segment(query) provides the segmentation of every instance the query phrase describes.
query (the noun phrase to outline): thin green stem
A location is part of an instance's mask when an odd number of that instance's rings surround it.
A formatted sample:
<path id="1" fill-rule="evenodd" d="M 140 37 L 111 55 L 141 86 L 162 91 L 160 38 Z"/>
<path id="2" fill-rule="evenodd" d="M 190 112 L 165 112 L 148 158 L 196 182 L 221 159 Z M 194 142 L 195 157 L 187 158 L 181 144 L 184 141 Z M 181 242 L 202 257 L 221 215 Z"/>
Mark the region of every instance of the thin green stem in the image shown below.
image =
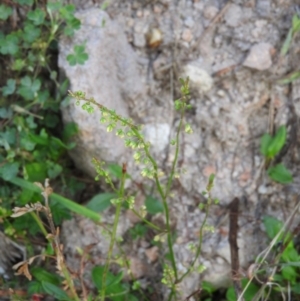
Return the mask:
<path id="1" fill-rule="evenodd" d="M 180 121 L 177 132 L 176 137 L 176 141 L 175 156 L 173 162 L 172 167 L 168 181 L 167 186 L 165 193 L 165 198 L 167 198 L 169 194 L 174 177 L 176 165 L 178 160 L 179 150 L 179 138 L 183 123 L 183 120 L 185 112 L 185 108 L 182 108 L 181 113 Z"/>
<path id="2" fill-rule="evenodd" d="M 131 209 L 134 214 L 138 217 L 150 227 L 155 230 L 160 231 L 162 231 L 162 229 L 152 223 L 143 217 L 133 208 Z"/>
<path id="3" fill-rule="evenodd" d="M 203 237 L 204 228 L 206 224 L 208 217 L 210 207 L 211 203 L 211 197 L 209 194 L 208 201 L 206 207 L 204 220 L 203 221 L 200 227 L 199 236 L 198 246 L 196 252 L 195 256 L 187 271 L 178 279 L 178 283 L 179 283 L 190 273 L 194 266 L 196 262 L 200 255 L 202 249 Z"/>
<path id="4" fill-rule="evenodd" d="M 105 301 L 106 281 L 108 271 L 113 251 L 113 249 L 116 239 L 117 232 L 117 228 L 119 221 L 122 206 L 122 202 L 120 200 L 117 204 L 112 233 L 111 232 L 111 237 L 109 249 L 104 269 L 102 280 L 101 297 L 100 301 Z M 120 183 L 119 196 L 119 200 L 123 199 L 124 195 L 124 187 L 125 183 L 126 175 L 125 173 L 122 173 L 121 184 Z"/>
<path id="5" fill-rule="evenodd" d="M 38 215 L 34 212 L 30 212 L 31 215 L 38 225 L 41 231 L 45 237 L 49 234 L 48 233 L 43 224 L 41 220 Z"/>

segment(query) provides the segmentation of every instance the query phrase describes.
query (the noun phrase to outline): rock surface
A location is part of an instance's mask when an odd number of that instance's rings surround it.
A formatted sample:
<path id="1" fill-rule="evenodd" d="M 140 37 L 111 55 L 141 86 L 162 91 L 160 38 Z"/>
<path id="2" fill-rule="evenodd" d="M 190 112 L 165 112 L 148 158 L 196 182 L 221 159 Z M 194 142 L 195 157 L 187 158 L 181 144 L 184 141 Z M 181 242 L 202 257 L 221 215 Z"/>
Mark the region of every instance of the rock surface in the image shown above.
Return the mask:
<path id="1" fill-rule="evenodd" d="M 137 66 L 137 59 L 133 51 L 127 42 L 126 37 L 121 28 L 117 23 L 111 20 L 106 12 L 95 9 L 89 9 L 76 14 L 76 17 L 80 19 L 82 23 L 80 30 L 76 32 L 73 38 L 62 40 L 60 44 L 59 66 L 70 80 L 70 90 L 75 92 L 80 90 L 86 92 L 87 97 L 94 97 L 101 104 L 115 110 L 123 116 L 128 117 L 128 111 L 132 104 L 144 94 L 144 87 L 140 78 Z M 76 137 L 76 141 L 77 147 L 71 151 L 71 155 L 79 169 L 80 169 L 91 175 L 95 174 L 94 169 L 91 163 L 91 158 L 96 157 L 108 162 L 117 162 L 121 164 L 126 152 L 122 141 L 108 135 L 105 127 L 99 125 L 100 113 L 97 109 L 95 114 L 89 114 L 82 110 L 80 106 L 75 106 L 73 99 L 68 106 L 62 107 L 63 118 L 65 123 L 72 122 L 76 122 L 79 129 L 79 133 Z M 85 44 L 85 49 L 89 56 L 88 60 L 84 65 L 70 66 L 67 60 L 67 56 L 72 50 L 74 46 L 80 44 Z"/>
<path id="2" fill-rule="evenodd" d="M 194 256 L 188 246 L 191 242 L 197 244 L 199 237 L 199 227 L 205 215 L 198 205 L 204 201 L 202 193 L 206 186 L 208 176 L 213 172 L 217 175 L 212 195 L 221 201 L 212 207 L 207 224 L 214 227 L 215 231 L 204 236 L 202 252 L 197 264 L 207 266 L 203 274 L 193 273 L 183 282 L 184 299 L 198 288 L 202 279 L 212 282 L 216 287 L 227 286 L 230 279 L 230 262 L 228 237 L 229 227 L 229 214 L 227 206 L 236 196 L 240 199 L 239 226 L 238 241 L 242 268 L 247 269 L 256 256 L 268 245 L 262 220 L 263 216 L 267 214 L 286 221 L 295 203 L 294 193 L 300 193 L 296 183 L 285 187 L 270 180 L 262 168 L 263 158 L 260 152 L 260 138 L 270 128 L 270 113 L 273 127 L 277 129 L 281 124 L 287 124 L 292 116 L 297 119 L 300 115 L 299 81 L 294 81 L 289 89 L 271 78 L 283 78 L 296 69 L 295 62 L 299 60 L 299 42 L 295 41 L 287 57 L 279 59 L 278 55 L 291 24 L 293 1 L 289 0 L 273 2 L 268 0 L 226 2 L 217 0 L 193 1 L 127 1 L 119 0 L 109 5 L 107 10 L 113 21 L 107 20 L 107 28 L 96 28 L 103 33 L 113 23 L 126 32 L 128 55 L 124 54 L 122 61 L 129 62 L 135 71 L 130 75 L 133 80 L 122 85 L 117 77 L 121 65 L 112 63 L 110 77 L 114 83 L 113 98 L 115 108 L 151 129 L 147 138 L 154 144 L 153 150 L 161 146 L 155 156 L 168 173 L 174 157 L 173 149 L 167 145 L 166 136 L 175 137 L 174 129 L 178 124 L 178 118 L 173 109 L 173 100 L 179 97 L 178 76 L 185 74 L 187 66 L 195 66 L 202 71 L 189 73 L 191 77 L 191 103 L 193 110 L 185 117 L 193 129 L 193 135 L 183 135 L 180 162 L 187 172 L 181 175 L 173 187 L 174 197 L 170 202 L 170 214 L 178 235 L 174 246 L 178 270 L 184 272 Z M 119 161 L 124 149 L 112 135 L 106 135 L 104 128 L 100 141 L 113 145 L 114 154 L 99 151 L 91 142 L 88 147 L 78 144 L 86 153 L 83 161 L 88 162 L 95 152 L 104 159 Z M 86 71 L 84 78 L 80 77 L 85 65 L 66 72 L 71 80 L 72 89 L 82 89 L 97 100 L 101 100 L 100 84 L 88 84 L 91 78 L 85 81 L 91 71 Z M 81 42 L 87 39 L 88 52 L 92 58 L 94 49 L 89 43 L 97 46 L 104 57 L 104 67 L 110 60 L 110 54 L 115 50 L 106 51 L 106 47 L 102 48 L 101 35 L 91 43 L 89 29 L 77 37 Z M 296 176 L 298 172 L 300 159 L 298 142 L 291 143 L 287 153 L 282 159 Z M 153 27 L 161 30 L 163 39 L 158 48 L 148 48 L 144 34 Z M 92 142 L 100 132 L 97 118 L 91 122 L 92 129 L 80 124 Z M 61 44 L 60 64 L 65 70 L 67 63 L 62 61 L 74 44 Z M 151 278 L 160 283 L 161 275 L 148 273 L 138 260 L 139 271 L 146 273 L 147 282 Z M 85 121 L 92 117 L 75 115 L 72 119 L 68 110 L 64 115 L 65 120 Z M 139 254 L 144 253 L 150 246 L 139 242 L 132 248 Z M 75 149 L 74 159 L 80 168 L 91 173 L 91 167 L 84 167 Z M 96 77 L 100 78 L 101 66 L 99 61 L 99 65 L 92 63 L 87 70 L 96 65 Z M 133 94 L 122 91 L 133 84 L 135 89 Z M 295 141 L 300 141 L 290 130 L 288 136 Z M 78 0 L 79 7 L 87 6 L 87 2 Z M 138 180 L 148 188 L 154 184 Z M 138 257 L 147 263 L 150 258 Z M 129 42 L 134 46 L 134 51 L 130 50 Z M 155 124 L 161 135 L 156 135 Z M 297 216 L 295 223 L 300 222 Z M 294 176 L 297 183 L 299 177 Z"/>
<path id="3" fill-rule="evenodd" d="M 247 57 L 243 64 L 244 66 L 258 70 L 262 71 L 270 68 L 272 64 L 271 53 L 272 47 L 273 46 L 268 43 L 259 43 L 250 48 L 250 52 Z"/>

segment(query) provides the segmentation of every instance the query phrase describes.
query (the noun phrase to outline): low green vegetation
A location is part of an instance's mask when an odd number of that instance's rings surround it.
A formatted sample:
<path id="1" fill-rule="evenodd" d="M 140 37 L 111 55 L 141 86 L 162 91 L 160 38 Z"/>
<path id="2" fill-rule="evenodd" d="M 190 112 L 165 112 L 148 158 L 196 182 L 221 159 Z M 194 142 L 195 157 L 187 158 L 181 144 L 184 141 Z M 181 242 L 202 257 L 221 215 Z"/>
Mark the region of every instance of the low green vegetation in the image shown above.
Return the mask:
<path id="1" fill-rule="evenodd" d="M 179 269 L 173 245 L 176 238 L 176 232 L 171 225 L 170 206 L 172 199 L 172 185 L 178 174 L 177 166 L 179 157 L 181 133 L 189 134 L 193 132 L 191 125 L 185 121 L 186 111 L 190 109 L 189 100 L 190 96 L 189 79 L 180 79 L 180 97 L 173 102 L 180 120 L 169 144 L 174 156 L 171 168 L 165 180 L 159 164 L 151 154 L 149 142 L 144 139 L 141 126 L 98 103 L 81 91 L 67 93 L 69 81 L 60 82 L 56 62 L 58 50 L 58 40 L 61 35 L 72 36 L 80 27 L 80 22 L 74 15 L 75 9 L 73 5 L 65 5 L 60 1 L 15 0 L 0 5 L 0 53 L 4 59 L 0 63 L 0 148 L 0 221 L 6 234 L 14 238 L 22 238 L 27 247 L 28 258 L 14 266 L 17 274 L 27 277 L 25 301 L 37 294 L 51 295 L 57 300 L 99 300 L 126 301 L 151 300 L 147 294 L 154 290 L 150 287 L 145 290 L 131 272 L 130 263 L 122 246 L 122 238 L 116 234 L 122 210 L 130 210 L 140 220 L 127 232 L 131 240 L 138 240 L 152 233 L 151 246 L 159 246 L 162 256 L 160 260 L 162 271 L 159 276 L 168 300 L 182 300 L 187 297 L 178 287 L 191 272 L 202 273 L 206 267 L 199 263 L 204 234 L 214 229 L 207 222 L 211 206 L 218 203 L 212 196 L 215 175 L 210 175 L 203 195 L 206 201 L 198 205 L 205 216 L 198 229 L 199 240 L 190 246 L 193 256 L 185 272 Z M 75 124 L 62 125 L 59 112 L 60 106 L 69 97 L 73 97 L 78 105 L 88 114 L 100 109 L 101 115 L 100 123 L 105 124 L 108 133 L 113 133 L 124 141 L 125 145 L 134 151 L 133 158 L 146 182 L 154 183 L 155 190 L 146 191 L 144 204 L 138 206 L 135 199 L 136 193 L 125 189 L 125 180 L 131 178 L 125 163 L 122 167 L 115 164 L 107 165 L 98 158 L 91 158 L 97 174 L 95 181 L 106 182 L 110 190 L 94 194 L 84 206 L 70 199 L 84 189 L 85 185 L 71 175 L 70 164 L 66 152 L 76 146 L 71 140 L 78 130 Z M 271 241 L 267 254 L 258 257 L 249 276 L 241 280 L 244 300 L 279 300 L 287 295 L 290 300 L 299 300 L 299 267 L 300 255 L 285 224 L 272 217 L 264 217 L 264 223 L 267 234 Z M 94 265 L 90 276 L 96 290 L 86 290 L 82 274 L 70 272 L 60 242 L 59 227 L 63 221 L 71 217 L 72 212 L 90 219 L 102 228 L 103 234 L 109 241 L 109 249 L 103 265 Z M 293 179 L 285 165 L 273 163 L 286 143 L 287 130 L 285 126 L 280 126 L 274 135 L 266 134 L 262 136 L 260 151 L 264 157 L 267 173 L 271 179 L 282 184 L 290 183 Z M 67 58 L 70 65 L 83 64 L 89 59 L 84 45 L 76 45 Z M 294 16 L 292 25 L 281 51 L 282 56 L 286 55 L 300 27 L 299 16 Z M 218 291 L 207 282 L 202 282 L 198 300 L 210 301 Z M 42 240 L 42 234 L 46 246 L 39 255 L 35 254 L 29 238 L 35 236 Z M 101 214 L 109 207 L 114 210 L 114 221 L 110 227 L 101 224 Z M 229 301 L 237 301 L 234 288 L 230 286 L 223 297 Z M 151 216 L 161 214 L 165 221 L 163 225 L 152 223 Z M 90 260 L 87 250 L 78 250 L 78 254 L 84 262 Z M 283 85 L 299 78 L 299 73 L 295 72 L 283 81 Z M 63 133 L 57 129 L 64 127 Z"/>
<path id="2" fill-rule="evenodd" d="M 286 142 L 286 126 L 282 126 L 278 128 L 276 133 L 273 137 L 268 134 L 264 134 L 261 140 L 261 146 L 260 151 L 265 157 L 266 162 L 265 163 L 268 167 L 272 161 L 279 153 L 283 147 Z M 282 163 L 274 165 L 268 168 L 267 172 L 270 178 L 275 181 L 284 184 L 290 183 L 293 179 L 291 174 Z"/>
<path id="3" fill-rule="evenodd" d="M 0 129 L 0 197 L 1 201 L 0 218 L 4 221 L 6 234 L 19 236 L 20 232 L 36 234 L 39 230 L 31 216 L 27 216 L 15 221 L 8 219 L 12 204 L 16 206 L 25 206 L 29 200 L 33 202 L 41 200 L 41 196 L 26 188 L 18 189 L 9 182 L 18 175 L 31 182 L 42 181 L 46 178 L 60 182 L 61 190 L 68 189 L 71 194 L 83 188 L 83 184 L 79 183 L 73 178 L 68 176 L 68 171 L 66 157 L 66 151 L 74 147 L 74 143 L 70 142 L 70 138 L 77 132 L 76 124 L 68 124 L 62 133 L 57 129 L 62 127 L 60 116 L 60 105 L 65 98 L 68 85 L 68 81 L 58 82 L 58 69 L 56 64 L 58 51 L 58 38 L 62 35 L 72 36 L 75 30 L 80 29 L 80 21 L 74 17 L 75 7 L 71 5 L 64 5 L 59 1 L 51 1 L 47 2 L 28 0 L 18 0 L 0 5 L 0 52 L 2 56 L 0 72 Z M 53 202 L 51 206 L 55 221 L 59 224 L 63 219 L 69 216 L 65 209 L 57 202 Z M 81 53 L 85 51 L 83 46 L 79 46 Z M 79 62 L 84 61 L 81 56 Z"/>
<path id="4" fill-rule="evenodd" d="M 300 278 L 300 255 L 294 244 L 292 233 L 283 230 L 287 228 L 284 223 L 273 217 L 265 216 L 263 222 L 272 247 L 266 250 L 267 252 L 262 254 L 257 258 L 255 263 L 251 265 L 248 271 L 250 281 L 246 278 L 242 279 L 242 286 L 245 290 L 243 296 L 245 301 L 266 300 L 275 300 L 273 301 L 285 300 L 287 295 L 289 300 L 300 300 L 300 294 L 299 284 Z M 236 301 L 237 299 L 234 288 L 232 287 L 227 290 L 226 296 L 227 301 Z"/>

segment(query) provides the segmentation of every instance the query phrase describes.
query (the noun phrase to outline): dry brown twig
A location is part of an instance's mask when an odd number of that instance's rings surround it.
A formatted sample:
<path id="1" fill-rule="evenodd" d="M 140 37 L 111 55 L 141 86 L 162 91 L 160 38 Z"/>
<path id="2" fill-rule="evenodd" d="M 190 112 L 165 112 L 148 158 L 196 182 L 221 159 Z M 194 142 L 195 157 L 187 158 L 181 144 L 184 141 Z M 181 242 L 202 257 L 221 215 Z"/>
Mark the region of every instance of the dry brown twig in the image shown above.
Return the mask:
<path id="1" fill-rule="evenodd" d="M 25 207 L 14 207 L 12 217 L 18 217 L 33 211 L 40 212 L 44 212 L 47 218 L 50 229 L 51 232 L 46 235 L 46 237 L 52 244 L 53 249 L 55 254 L 56 266 L 58 272 L 65 280 L 65 290 L 70 290 L 70 295 L 74 300 L 78 301 L 80 300 L 77 294 L 75 286 L 73 280 L 72 276 L 65 262 L 65 259 L 63 253 L 63 247 L 60 243 L 59 234 L 59 228 L 55 228 L 50 207 L 49 206 L 49 196 L 53 191 L 49 183 L 49 179 L 46 179 L 44 186 L 40 183 L 35 183 L 38 187 L 42 189 L 42 195 L 45 201 L 45 206 L 38 202 L 34 204 L 23 206 Z M 33 256 L 27 260 L 21 262 L 13 267 L 16 271 L 17 269 L 16 275 L 25 275 L 31 281 L 32 277 L 29 271 L 29 265 L 38 257 L 45 257 L 44 253 L 42 255 Z"/>
<path id="2" fill-rule="evenodd" d="M 229 207 L 230 211 L 229 226 L 229 235 L 228 237 L 230 246 L 231 262 L 232 276 L 233 284 L 236 294 L 237 297 L 241 296 L 242 292 L 242 288 L 240 280 L 240 266 L 238 248 L 237 240 L 238 228 L 238 220 L 239 200 L 238 198 L 234 198 L 232 202 L 230 203 Z M 242 297 L 241 300 L 245 300 Z"/>

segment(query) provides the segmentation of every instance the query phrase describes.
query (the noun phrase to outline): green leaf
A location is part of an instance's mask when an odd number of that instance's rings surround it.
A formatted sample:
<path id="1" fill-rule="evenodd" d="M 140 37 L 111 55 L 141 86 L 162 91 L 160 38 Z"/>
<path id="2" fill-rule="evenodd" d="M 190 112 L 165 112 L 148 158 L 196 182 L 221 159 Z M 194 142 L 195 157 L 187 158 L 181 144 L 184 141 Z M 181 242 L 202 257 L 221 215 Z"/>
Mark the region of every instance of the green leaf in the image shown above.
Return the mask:
<path id="1" fill-rule="evenodd" d="M 47 11 L 51 13 L 57 11 L 62 7 L 62 3 L 61 1 L 57 1 L 51 2 L 47 1 Z"/>
<path id="2" fill-rule="evenodd" d="M 164 208 L 162 202 L 152 196 L 147 196 L 146 200 L 145 201 L 145 205 L 147 210 L 150 214 L 154 215 L 156 214 L 164 211 Z"/>
<path id="3" fill-rule="evenodd" d="M 264 134 L 261 139 L 261 145 L 260 150 L 262 154 L 266 157 L 268 156 L 268 149 L 270 144 L 272 140 L 272 137 L 268 134 Z"/>
<path id="4" fill-rule="evenodd" d="M 8 145 L 13 146 L 15 146 L 16 141 L 16 137 L 17 133 L 16 134 L 16 129 L 12 127 L 10 127 L 3 133 L 0 132 L 0 145 L 10 144 Z M 2 137 L 5 143 L 1 143 L 1 139 Z"/>
<path id="5" fill-rule="evenodd" d="M 210 283 L 206 281 L 202 281 L 201 285 L 203 290 L 209 294 L 210 296 L 215 290 L 216 292 L 216 288 Z"/>
<path id="6" fill-rule="evenodd" d="M 38 125 L 36 124 L 38 123 L 35 123 L 34 117 L 30 115 L 31 116 L 26 117 L 26 123 L 30 129 L 36 129 Z"/>
<path id="7" fill-rule="evenodd" d="M 50 79 L 52 80 L 56 80 L 57 78 L 57 74 L 58 76 L 57 71 L 54 70 L 50 72 Z"/>
<path id="8" fill-rule="evenodd" d="M 44 105 L 45 105 L 45 103 L 49 100 L 50 96 L 49 90 L 45 89 L 46 90 L 40 90 L 36 93 L 38 93 L 38 102 Z"/>
<path id="9" fill-rule="evenodd" d="M 104 1 L 100 8 L 102 10 L 106 10 L 107 9 L 109 5 L 109 1 Z"/>
<path id="10" fill-rule="evenodd" d="M 34 24 L 29 23 L 27 24 L 26 24 L 24 28 L 24 32 L 22 36 L 25 42 L 30 43 L 30 44 L 37 40 L 40 37 L 41 33 L 41 29 L 39 27 L 32 25 Z"/>
<path id="11" fill-rule="evenodd" d="M 268 134 L 263 135 L 261 139 L 261 145 L 260 150 L 262 154 L 266 157 L 270 159 L 274 158 L 277 155 L 284 145 L 286 140 L 286 127 L 284 126 L 280 126 L 276 133 L 274 137 L 272 137 Z"/>
<path id="12" fill-rule="evenodd" d="M 46 163 L 41 163 L 35 162 L 33 163 L 29 163 L 25 164 L 24 169 L 24 175 L 29 181 L 34 182 L 42 182 L 42 184 L 47 177 L 47 168 Z"/>
<path id="13" fill-rule="evenodd" d="M 0 107 L 0 118 L 4 119 L 8 119 L 12 117 L 13 113 L 11 109 L 9 108 L 2 107 L 1 109 Z"/>
<path id="14" fill-rule="evenodd" d="M 27 293 L 30 295 L 36 294 L 43 293 L 45 292 L 43 288 L 41 283 L 38 281 L 30 281 L 28 284 L 27 289 Z"/>
<path id="15" fill-rule="evenodd" d="M 293 286 L 291 290 L 292 290 L 292 292 L 296 293 L 294 294 L 299 294 L 300 296 L 300 288 L 299 284 L 295 284 L 297 285 Z"/>
<path id="16" fill-rule="evenodd" d="M 59 11 L 61 15 L 62 18 L 67 20 L 73 18 L 74 16 L 75 10 L 75 6 L 72 4 L 67 4 L 69 5 L 65 5 L 59 9 Z"/>
<path id="17" fill-rule="evenodd" d="M 39 79 L 35 79 L 33 82 L 32 79 L 28 76 L 26 76 L 22 78 L 20 82 L 20 86 L 17 90 L 18 94 L 22 96 L 25 100 L 32 100 L 37 96 L 37 92 L 40 88 L 41 86 L 41 82 Z"/>
<path id="18" fill-rule="evenodd" d="M 297 283 L 296 282 L 297 276 L 297 272 L 295 268 L 291 266 L 284 266 L 281 271 L 284 278 L 285 279 L 289 281 L 293 284 Z"/>
<path id="19" fill-rule="evenodd" d="M 252 282 L 251 282 L 246 291 L 245 290 L 244 299 L 247 301 L 252 301 L 254 297 L 259 290 L 259 287 Z M 234 288 L 232 287 L 231 287 L 227 290 L 226 295 L 226 300 L 229 301 L 235 301 L 237 300 Z M 245 288 L 249 280 L 247 279 L 242 279 L 242 287 Z"/>
<path id="20" fill-rule="evenodd" d="M 66 79 L 60 84 L 59 89 L 59 93 L 62 95 L 66 94 L 68 89 L 70 85 L 70 83 L 68 79 Z"/>
<path id="21" fill-rule="evenodd" d="M 53 144 L 57 145 L 55 146 L 60 146 L 61 148 L 68 149 L 68 150 L 73 148 L 69 143 L 68 145 L 62 142 L 59 138 L 53 137 L 51 139 L 51 142 L 55 142 Z"/>
<path id="22" fill-rule="evenodd" d="M 282 52 L 280 52 L 282 56 L 286 55 L 288 52 L 292 41 L 293 35 L 293 30 L 292 27 L 289 31 L 287 36 L 282 46 L 281 51 Z"/>
<path id="23" fill-rule="evenodd" d="M 75 30 L 81 29 L 80 28 L 81 24 L 80 20 L 76 18 L 73 18 L 69 20 L 68 19 L 66 27 L 64 29 L 64 34 L 67 36 L 73 36 L 75 32 Z"/>
<path id="24" fill-rule="evenodd" d="M 246 301 L 251 301 L 255 298 L 254 297 L 259 290 L 259 287 L 255 284 L 252 282 L 251 282 L 246 291 L 244 297 Z M 250 279 L 242 279 L 242 287 L 245 288 L 249 280 Z"/>
<path id="25" fill-rule="evenodd" d="M 299 256 L 297 251 L 294 247 L 293 245 L 293 241 L 292 240 L 290 245 L 286 248 L 285 249 L 283 253 L 282 252 L 282 257 L 281 257 L 283 261 L 288 262 L 295 262 L 299 263 Z"/>
<path id="26" fill-rule="evenodd" d="M 20 144 L 21 148 L 26 150 L 29 151 L 33 151 L 36 145 L 37 144 L 33 142 L 28 136 L 22 135 L 20 140 Z"/>
<path id="27" fill-rule="evenodd" d="M 111 174 L 118 179 L 122 179 L 123 174 L 122 171 L 122 167 L 120 165 L 112 163 L 108 165 L 108 169 Z M 127 174 L 126 173 L 126 178 L 130 178 L 131 177 Z"/>
<path id="28" fill-rule="evenodd" d="M 292 19 L 292 27 L 293 33 L 295 33 L 300 30 L 300 19 L 297 14 L 294 14 L 293 18 Z"/>
<path id="29" fill-rule="evenodd" d="M 268 171 L 267 171 L 270 178 L 275 181 L 282 184 L 287 184 L 292 182 L 293 180 L 293 178 L 289 170 L 287 170 L 285 166 L 283 164 L 279 164 L 275 166 L 268 169 Z"/>
<path id="30" fill-rule="evenodd" d="M 144 237 L 148 230 L 146 226 L 145 225 L 141 223 L 137 223 L 135 226 L 130 229 L 129 228 L 129 232 L 133 240 L 135 240 L 141 237 Z"/>
<path id="31" fill-rule="evenodd" d="M 267 234 L 270 239 L 274 239 L 275 237 L 283 227 L 283 223 L 277 219 L 273 217 L 269 216 L 265 216 L 263 219 L 263 223 L 265 227 L 266 231 Z M 278 241 L 282 238 L 280 237 L 279 237 Z"/>
<path id="32" fill-rule="evenodd" d="M 55 274 L 51 273 L 40 267 L 35 267 L 31 269 L 31 273 L 38 281 L 42 282 L 42 281 L 54 284 L 55 285 L 59 285 L 61 282 L 61 280 L 59 276 Z"/>
<path id="33" fill-rule="evenodd" d="M 111 281 L 108 283 L 106 288 L 109 289 L 114 286 L 115 286 L 121 282 L 123 278 L 123 276 L 124 276 L 122 271 L 120 272 L 116 275 L 114 275 L 112 274 L 113 277 L 111 277 Z"/>
<path id="34" fill-rule="evenodd" d="M 7 163 L 1 166 L 0 169 L 0 176 L 6 181 L 8 181 L 12 179 L 17 176 L 19 169 L 19 163 L 15 162 L 13 163 Z"/>
<path id="35" fill-rule="evenodd" d="M 18 52 L 19 48 L 18 43 L 19 43 L 19 39 L 16 35 L 12 34 L 10 34 L 6 36 L 5 39 L 1 39 L 0 48 L 0 53 L 4 54 L 5 55 L 7 54 L 14 55 Z"/>
<path id="36" fill-rule="evenodd" d="M 116 275 L 115 275 L 108 271 L 107 275 L 106 276 L 106 289 L 108 294 L 111 293 L 118 293 L 122 292 L 123 288 L 120 286 L 118 286 L 123 277 L 123 273 L 121 272 Z M 103 284 L 102 283 L 102 279 L 104 271 L 104 267 L 102 266 L 97 266 L 93 268 L 92 273 L 92 280 L 98 290 L 101 290 Z"/>
<path id="37" fill-rule="evenodd" d="M 47 136 L 41 135 L 43 134 L 38 135 L 32 134 L 30 131 L 28 134 L 28 138 L 33 142 L 40 145 L 48 146 L 49 144 L 49 137 Z"/>
<path id="38" fill-rule="evenodd" d="M 101 290 L 102 288 L 102 280 L 104 269 L 104 267 L 102 266 L 97 266 L 93 268 L 92 273 L 92 280 L 98 290 Z"/>
<path id="39" fill-rule="evenodd" d="M 8 79 L 6 83 L 6 84 L 7 85 L 2 88 L 2 92 L 3 96 L 7 96 L 13 94 L 15 92 L 16 86 L 16 80 L 12 79 Z"/>
<path id="40" fill-rule="evenodd" d="M 11 7 L 1 4 L 0 7 L 0 20 L 4 20 L 4 21 L 8 19 L 8 18 L 12 13 L 13 11 Z"/>
<path id="41" fill-rule="evenodd" d="M 237 300 L 235 292 L 233 287 L 231 287 L 227 289 L 226 294 L 226 300 L 229 301 L 235 301 Z"/>
<path id="42" fill-rule="evenodd" d="M 54 179 L 55 178 L 59 175 L 60 175 L 63 170 L 62 166 L 56 163 L 49 161 L 47 163 L 48 169 L 47 173 L 50 179 Z"/>
<path id="43" fill-rule="evenodd" d="M 83 65 L 88 58 L 88 54 L 85 51 L 85 45 L 75 45 L 74 48 L 74 53 L 67 56 L 67 59 L 70 65 L 73 66 L 77 64 L 79 64 Z"/>
<path id="44" fill-rule="evenodd" d="M 75 66 L 77 63 L 76 56 L 73 54 L 69 54 L 67 57 L 67 59 L 69 63 L 70 66 Z"/>
<path id="45" fill-rule="evenodd" d="M 29 201 L 32 202 L 34 196 L 34 192 L 30 190 L 26 189 L 22 189 L 22 191 L 20 195 L 19 196 L 19 204 L 24 205 L 26 205 Z"/>
<path id="46" fill-rule="evenodd" d="M 66 142 L 68 142 L 70 139 L 71 138 L 78 133 L 78 127 L 76 123 L 72 122 L 65 124 L 63 131 L 63 140 Z"/>
<path id="47" fill-rule="evenodd" d="M 64 300 L 71 301 L 72 299 L 68 297 L 67 293 L 59 287 L 53 284 L 48 282 L 42 281 L 42 286 L 46 293 L 59 300 Z"/>
<path id="48" fill-rule="evenodd" d="M 83 53 L 77 56 L 77 63 L 81 65 L 84 65 L 85 61 L 89 60 L 88 59 L 88 55 L 87 53 Z"/>
<path id="49" fill-rule="evenodd" d="M 87 203 L 86 207 L 96 212 L 101 212 L 108 208 L 111 204 L 110 200 L 117 197 L 117 195 L 113 193 L 101 193 L 96 195 Z"/>
<path id="50" fill-rule="evenodd" d="M 284 145 L 286 141 L 286 127 L 284 126 L 280 126 L 275 135 L 272 139 L 268 147 L 268 152 L 267 156 L 270 158 L 272 158 L 276 155 L 277 155 Z"/>
<path id="51" fill-rule="evenodd" d="M 290 75 L 280 80 L 278 80 L 278 83 L 281 84 L 288 84 L 298 79 L 299 77 L 300 79 L 300 72 L 298 71 L 291 73 Z"/>
<path id="52" fill-rule="evenodd" d="M 17 71 L 19 71 L 23 69 L 24 67 L 25 69 L 26 64 L 25 60 L 21 59 L 16 59 L 15 61 L 14 59 L 14 63 L 13 61 L 11 66 L 12 70 Z"/>
<path id="53" fill-rule="evenodd" d="M 61 204 L 55 201 L 53 203 L 53 200 L 50 204 L 51 211 L 55 225 L 61 225 L 64 220 L 68 220 L 72 218 L 72 215 L 71 215 L 69 210 L 61 205 Z"/>
<path id="54" fill-rule="evenodd" d="M 33 22 L 33 24 L 37 26 L 43 24 L 45 17 L 45 12 L 39 8 L 29 12 L 28 11 L 27 18 Z"/>
<path id="55" fill-rule="evenodd" d="M 40 227 L 39 226 L 33 218 L 31 214 L 26 214 L 24 215 L 19 217 L 15 219 L 14 220 L 12 224 L 13 224 L 13 228 L 17 230 L 18 231 L 24 231 L 25 228 L 31 235 L 36 235 L 37 233 L 41 233 Z"/>

